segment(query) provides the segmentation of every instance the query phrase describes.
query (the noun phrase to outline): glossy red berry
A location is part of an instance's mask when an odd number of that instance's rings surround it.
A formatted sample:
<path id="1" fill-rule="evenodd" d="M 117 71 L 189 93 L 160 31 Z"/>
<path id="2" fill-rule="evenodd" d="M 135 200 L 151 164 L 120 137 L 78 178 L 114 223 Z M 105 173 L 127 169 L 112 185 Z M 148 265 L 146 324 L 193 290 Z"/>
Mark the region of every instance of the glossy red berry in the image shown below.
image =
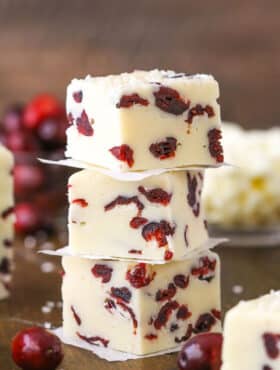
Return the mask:
<path id="1" fill-rule="evenodd" d="M 178 359 L 178 365 L 181 370 L 220 370 L 222 364 L 221 355 L 222 345 L 223 339 L 222 334 L 218 333 L 209 333 L 197 335 L 186 342 L 186 343 L 179 354 Z"/>
<path id="2" fill-rule="evenodd" d="M 22 117 L 23 107 L 20 105 L 13 105 L 6 110 L 4 114 L 3 121 L 3 126 L 4 130 L 8 133 L 9 132 L 18 131 L 22 129 Z"/>
<path id="3" fill-rule="evenodd" d="M 35 139 L 28 133 L 27 133 L 23 131 L 13 131 L 8 134 L 6 138 L 6 144 L 8 148 L 9 149 L 13 152 L 33 152 L 37 150 L 39 146 Z"/>
<path id="4" fill-rule="evenodd" d="M 25 127 L 29 129 L 34 129 L 38 127 L 45 119 L 50 118 L 56 118 L 60 117 L 65 112 L 61 104 L 54 96 L 47 94 L 39 95 L 29 102 L 25 108 L 23 115 L 23 122 Z"/>
<path id="5" fill-rule="evenodd" d="M 16 195 L 20 195 L 40 189 L 44 182 L 45 178 L 44 171 L 39 166 L 28 164 L 17 164 L 14 168 L 14 183 L 15 191 Z"/>
<path id="6" fill-rule="evenodd" d="M 13 360 L 22 370 L 52 370 L 56 369 L 63 359 L 63 353 L 60 340 L 54 335 L 39 327 L 30 327 L 32 328 L 25 329 L 16 334 L 16 335 L 12 340 L 11 348 Z"/>
<path id="7" fill-rule="evenodd" d="M 15 226 L 15 230 L 20 233 L 26 233 L 34 231 L 39 228 L 42 224 L 42 219 L 40 215 L 40 212 L 37 207 L 33 206 L 32 204 L 26 203 L 18 203 L 15 208 L 15 213 L 16 219 Z"/>

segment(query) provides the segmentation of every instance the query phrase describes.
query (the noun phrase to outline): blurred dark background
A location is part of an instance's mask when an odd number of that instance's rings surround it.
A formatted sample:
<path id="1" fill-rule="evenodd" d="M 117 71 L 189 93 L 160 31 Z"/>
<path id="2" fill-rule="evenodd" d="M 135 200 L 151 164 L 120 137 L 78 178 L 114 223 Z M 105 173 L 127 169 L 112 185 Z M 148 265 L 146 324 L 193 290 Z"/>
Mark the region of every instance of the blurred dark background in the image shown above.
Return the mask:
<path id="1" fill-rule="evenodd" d="M 156 67 L 174 69 L 178 71 L 211 73 L 220 81 L 223 119 L 238 121 L 249 127 L 267 127 L 277 124 L 280 111 L 279 97 L 280 71 L 280 0 L 262 1 L 258 0 L 252 1 L 236 0 L 232 1 L 216 0 L 211 1 L 147 0 L 134 1 L 128 0 L 74 0 L 0 0 L 0 112 L 7 103 L 21 100 L 26 101 L 37 93 L 46 91 L 57 94 L 63 100 L 66 86 L 72 77 L 83 77 L 87 74 L 106 74 L 132 70 L 136 68 L 150 69 Z"/>

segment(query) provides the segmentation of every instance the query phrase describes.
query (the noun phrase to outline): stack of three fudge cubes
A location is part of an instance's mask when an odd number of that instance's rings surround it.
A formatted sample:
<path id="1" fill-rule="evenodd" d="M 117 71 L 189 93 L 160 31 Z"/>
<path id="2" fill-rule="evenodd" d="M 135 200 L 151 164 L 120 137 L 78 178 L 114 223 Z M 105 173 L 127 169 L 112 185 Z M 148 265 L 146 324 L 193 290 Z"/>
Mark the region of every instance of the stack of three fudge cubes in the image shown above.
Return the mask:
<path id="1" fill-rule="evenodd" d="M 67 110 L 70 126 L 67 131 L 67 157 L 93 165 L 71 176 L 69 180 L 69 246 L 72 256 L 63 256 L 63 334 L 66 339 L 77 339 L 90 344 L 141 355 L 174 348 L 183 343 L 194 334 L 211 331 L 220 331 L 220 266 L 218 256 L 209 250 L 207 226 L 201 203 L 204 168 L 223 163 L 223 152 L 221 143 L 219 96 L 218 84 L 212 76 L 178 74 L 174 72 L 153 70 L 149 72 L 139 71 L 113 76 L 93 78 L 89 76 L 82 80 L 73 80 L 67 89 Z"/>

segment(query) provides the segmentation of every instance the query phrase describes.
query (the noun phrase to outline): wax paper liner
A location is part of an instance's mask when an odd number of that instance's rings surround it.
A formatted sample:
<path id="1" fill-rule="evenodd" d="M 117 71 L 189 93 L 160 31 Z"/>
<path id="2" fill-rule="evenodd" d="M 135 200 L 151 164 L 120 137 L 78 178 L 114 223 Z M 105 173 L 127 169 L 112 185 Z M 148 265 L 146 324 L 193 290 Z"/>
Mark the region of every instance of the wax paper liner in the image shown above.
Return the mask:
<path id="1" fill-rule="evenodd" d="M 58 256 L 62 257 L 65 256 L 69 256 L 89 259 L 98 260 L 112 260 L 130 262 L 140 262 L 152 264 L 156 265 L 159 264 L 164 264 L 183 260 L 190 259 L 199 255 L 202 255 L 205 251 L 213 248 L 219 244 L 228 241 L 224 238 L 210 238 L 198 248 L 191 251 L 186 255 L 179 259 L 172 259 L 171 261 L 159 260 L 155 260 L 139 258 L 129 258 L 110 256 L 103 255 L 85 254 L 78 254 L 73 252 L 69 246 L 64 247 L 56 250 L 40 250 L 39 253 L 40 253 L 52 256 Z"/>
<path id="2" fill-rule="evenodd" d="M 140 181 L 146 178 L 153 176 L 157 176 L 167 172 L 194 170 L 201 171 L 210 168 L 218 168 L 222 166 L 228 166 L 230 165 L 225 163 L 211 166 L 190 166 L 184 167 L 164 168 L 148 170 L 143 171 L 125 172 L 120 172 L 98 166 L 81 161 L 70 159 L 64 159 L 56 161 L 39 158 L 37 159 L 44 164 L 48 164 L 64 166 L 81 169 L 91 169 L 120 181 Z"/>
<path id="3" fill-rule="evenodd" d="M 91 345 L 79 339 L 80 338 L 74 339 L 69 339 L 64 337 L 62 327 L 52 330 L 51 332 L 60 338 L 63 343 L 84 349 L 90 351 L 97 356 L 110 362 L 125 361 L 135 359 L 140 359 L 162 355 L 166 354 L 171 353 L 179 352 L 182 346 L 182 345 L 164 351 L 160 351 L 145 355 L 137 355 L 125 352 L 114 350 L 109 348 L 105 348 L 97 345 Z"/>

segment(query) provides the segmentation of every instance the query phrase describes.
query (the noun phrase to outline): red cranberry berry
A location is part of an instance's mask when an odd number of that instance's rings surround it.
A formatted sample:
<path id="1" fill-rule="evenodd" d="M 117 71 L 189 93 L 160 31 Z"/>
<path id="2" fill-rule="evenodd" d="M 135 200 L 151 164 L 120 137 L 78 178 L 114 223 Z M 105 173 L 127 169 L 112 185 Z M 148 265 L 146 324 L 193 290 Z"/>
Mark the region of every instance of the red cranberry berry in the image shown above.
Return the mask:
<path id="1" fill-rule="evenodd" d="M 147 223 L 148 221 L 149 220 L 143 217 L 134 217 L 130 222 L 130 226 L 135 229 L 137 229 L 141 226 Z"/>
<path id="2" fill-rule="evenodd" d="M 40 139 L 43 146 L 46 150 L 59 148 L 65 141 L 65 135 L 66 125 L 65 121 L 56 119 L 54 118 L 50 118 L 41 122 L 40 126 L 38 128 L 37 132 L 39 139 Z"/>
<path id="3" fill-rule="evenodd" d="M 221 355 L 223 338 L 221 334 L 217 333 L 210 333 L 206 334 L 201 334 L 194 337 L 187 341 L 179 354 L 178 359 L 178 365 L 181 370 L 220 370 L 222 364 Z"/>
<path id="4" fill-rule="evenodd" d="M 185 305 L 181 305 L 178 310 L 176 316 L 177 319 L 184 320 L 188 319 L 192 314 L 189 310 L 187 306 Z"/>
<path id="5" fill-rule="evenodd" d="M 45 180 L 45 176 L 43 170 L 38 165 L 24 164 L 17 164 L 14 168 L 14 178 L 15 194 L 19 195 L 30 192 L 35 191 L 41 188 Z"/>
<path id="6" fill-rule="evenodd" d="M 278 345 L 279 342 L 280 344 L 280 334 L 266 333 L 264 333 L 262 337 L 266 351 L 267 355 L 272 359 L 276 359 L 279 355 L 280 353 Z"/>
<path id="7" fill-rule="evenodd" d="M 56 118 L 60 117 L 64 114 L 64 110 L 61 104 L 54 96 L 47 94 L 43 94 L 34 98 L 25 108 L 23 115 L 23 122 L 26 128 L 30 129 L 34 129 L 38 127 L 42 121 L 48 118 Z"/>
<path id="8" fill-rule="evenodd" d="M 192 123 L 194 117 L 203 115 L 205 113 L 207 114 L 209 118 L 213 117 L 215 114 L 213 109 L 211 106 L 207 105 L 204 107 L 202 105 L 198 104 L 191 108 L 188 113 L 188 117 L 186 121 L 187 122 L 190 124 Z"/>
<path id="9" fill-rule="evenodd" d="M 159 330 L 164 326 L 165 326 L 167 322 L 173 311 L 177 309 L 179 306 L 178 302 L 176 301 L 169 301 L 163 306 L 161 308 L 154 322 L 154 327 L 158 330 Z"/>
<path id="10" fill-rule="evenodd" d="M 78 332 L 77 331 L 77 336 L 82 340 L 92 345 L 100 345 L 97 343 L 100 343 L 103 347 L 107 347 L 109 342 L 109 340 L 103 338 L 98 336 L 89 337 L 82 335 Z M 50 370 L 52 369 L 47 369 Z"/>
<path id="11" fill-rule="evenodd" d="M 126 162 L 129 167 L 132 167 L 134 163 L 133 152 L 133 151 L 128 145 L 124 144 L 120 145 L 122 146 L 116 146 L 109 149 L 113 156 L 117 158 L 119 161 Z"/>
<path id="12" fill-rule="evenodd" d="M 148 267 L 145 263 L 139 263 L 128 270 L 126 274 L 126 278 L 134 288 L 141 288 L 150 284 L 150 283 L 154 278 L 156 274 L 156 273 L 152 271 L 153 270 L 147 271 Z"/>
<path id="13" fill-rule="evenodd" d="M 216 321 L 215 317 L 211 314 L 209 313 L 205 313 L 201 315 L 200 315 L 195 324 L 195 327 L 193 328 L 193 332 L 196 333 L 196 334 L 210 331 L 213 325 L 214 326 L 216 322 Z"/>
<path id="14" fill-rule="evenodd" d="M 148 100 L 142 98 L 136 93 L 129 95 L 123 95 L 120 100 L 120 102 L 116 104 L 116 107 L 119 108 L 129 108 L 136 104 L 145 106 L 149 105 L 149 104 Z"/>
<path id="15" fill-rule="evenodd" d="M 168 205 L 171 199 L 172 195 L 172 194 L 167 193 L 166 191 L 160 188 L 155 188 L 150 190 L 146 190 L 143 186 L 139 186 L 138 189 L 140 193 L 144 195 L 147 199 L 149 201 L 152 203 L 156 203 L 160 204 L 164 206 Z"/>
<path id="16" fill-rule="evenodd" d="M 167 289 L 162 290 L 158 290 L 156 294 L 155 299 L 156 301 L 160 301 L 171 300 L 175 295 L 177 290 L 174 284 L 170 282 L 167 288 Z"/>
<path id="17" fill-rule="evenodd" d="M 81 103 L 83 98 L 83 93 L 80 89 L 80 91 L 73 92 L 72 96 L 73 96 L 74 101 L 78 103 Z"/>
<path id="18" fill-rule="evenodd" d="M 109 265 L 101 264 L 95 264 L 93 268 L 91 270 L 92 274 L 97 278 L 101 278 L 102 283 L 108 283 L 111 279 L 113 269 L 108 266 Z"/>
<path id="19" fill-rule="evenodd" d="M 8 257 L 3 257 L 0 261 L 0 273 L 4 275 L 12 273 L 11 272 L 11 263 L 10 259 L 6 258 Z"/>
<path id="20" fill-rule="evenodd" d="M 91 120 L 90 121 L 87 114 L 84 109 L 81 114 L 81 116 L 76 119 L 76 125 L 79 133 L 85 136 L 93 136 L 94 132 L 93 128 L 92 126 L 94 122 L 93 119 Z"/>
<path id="21" fill-rule="evenodd" d="M 77 324 L 80 326 L 82 322 L 81 323 L 81 319 L 80 317 L 73 306 L 70 307 L 70 308 L 72 312 L 74 318 Z"/>
<path id="22" fill-rule="evenodd" d="M 76 204 L 83 208 L 86 208 L 88 206 L 88 202 L 85 199 L 81 198 L 77 198 L 73 200 L 72 199 L 72 204 Z"/>
<path id="23" fill-rule="evenodd" d="M 140 202 L 137 196 L 128 197 L 122 196 L 117 196 L 116 198 L 104 207 L 105 211 L 107 211 L 111 210 L 117 206 L 120 205 L 128 205 L 134 203 L 140 213 L 144 208 L 144 206 L 142 202 Z"/>
<path id="24" fill-rule="evenodd" d="M 5 113 L 4 112 L 3 122 L 3 126 L 6 133 L 16 131 L 18 131 L 22 129 L 22 117 L 23 107 L 20 105 L 14 105 L 7 109 Z"/>
<path id="25" fill-rule="evenodd" d="M 174 234 L 175 230 L 175 226 L 171 226 L 167 221 L 163 220 L 159 221 L 161 222 L 151 222 L 145 225 L 142 230 L 142 234 L 143 238 L 147 241 L 156 240 L 158 244 L 159 247 L 163 247 L 163 246 L 167 245 L 167 236 L 171 235 L 172 236 Z"/>
<path id="26" fill-rule="evenodd" d="M 164 254 L 164 259 L 167 261 L 171 260 L 173 256 L 173 252 L 168 250 L 166 250 Z"/>
<path id="27" fill-rule="evenodd" d="M 221 143 L 222 135 L 221 131 L 218 129 L 211 129 L 208 133 L 209 147 L 209 151 L 212 157 L 215 158 L 218 163 L 222 163 L 224 160 L 223 152 L 223 148 Z"/>
<path id="28" fill-rule="evenodd" d="M 131 299 L 132 295 L 131 291 L 126 287 L 117 288 L 113 287 L 111 289 L 111 295 L 112 297 L 117 299 L 117 302 L 124 302 L 129 303 Z"/>
<path id="29" fill-rule="evenodd" d="M 182 274 L 179 274 L 175 276 L 173 280 L 174 280 L 175 285 L 180 288 L 183 289 L 187 288 L 187 287 L 189 283 L 189 276 L 186 276 Z"/>
<path id="30" fill-rule="evenodd" d="M 9 149 L 13 152 L 32 152 L 36 151 L 39 147 L 39 146 L 36 140 L 28 133 L 24 131 L 12 131 L 7 135 L 6 140 L 6 144 L 8 148 Z"/>
<path id="31" fill-rule="evenodd" d="M 200 212 L 200 203 L 197 195 L 198 191 L 198 183 L 197 178 L 194 174 L 193 177 L 190 172 L 187 172 L 187 181 L 188 191 L 187 200 L 189 205 L 192 209 L 193 213 L 196 217 L 198 217 Z"/>
<path id="32" fill-rule="evenodd" d="M 153 341 L 151 340 L 155 340 L 159 337 L 155 334 L 151 334 L 153 333 L 145 335 L 145 339 Z"/>
<path id="33" fill-rule="evenodd" d="M 177 139 L 172 137 L 167 137 L 165 141 L 158 142 L 156 143 L 152 143 L 149 148 L 150 151 L 155 158 L 160 158 L 158 159 L 163 160 L 169 158 L 175 157 L 175 153 L 177 148 Z"/>
<path id="34" fill-rule="evenodd" d="M 45 329 L 37 327 L 33 327 L 21 331 L 13 338 L 11 348 L 13 360 L 20 368 L 28 370 L 52 370 L 56 369 L 63 359 L 63 354 L 60 340 L 54 335 L 46 331 Z"/>
<path id="35" fill-rule="evenodd" d="M 33 205 L 29 203 L 18 203 L 15 208 L 15 213 L 16 219 L 15 226 L 15 230 L 20 233 L 25 233 L 32 232 L 36 230 L 41 226 L 42 226 L 42 217 L 38 208 Z"/>
<path id="36" fill-rule="evenodd" d="M 190 103 L 189 101 L 185 102 L 182 98 L 177 91 L 169 87 L 161 86 L 160 86 L 159 90 L 155 92 L 154 93 L 155 99 L 155 103 L 158 108 L 165 112 L 176 115 L 180 115 L 189 108 Z"/>

